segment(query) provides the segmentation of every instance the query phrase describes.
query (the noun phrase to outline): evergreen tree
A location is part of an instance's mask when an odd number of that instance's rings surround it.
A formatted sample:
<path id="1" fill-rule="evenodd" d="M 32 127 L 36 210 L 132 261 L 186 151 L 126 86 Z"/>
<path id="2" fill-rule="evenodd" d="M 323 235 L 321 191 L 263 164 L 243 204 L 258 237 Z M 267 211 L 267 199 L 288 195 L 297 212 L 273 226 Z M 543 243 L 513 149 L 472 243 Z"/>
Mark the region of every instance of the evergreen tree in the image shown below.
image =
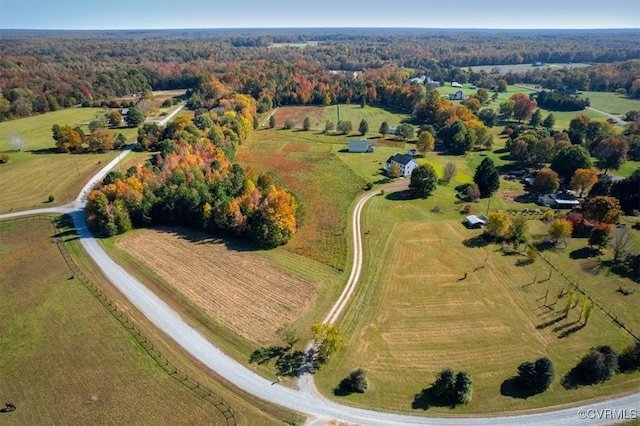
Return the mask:
<path id="1" fill-rule="evenodd" d="M 499 174 L 492 160 L 486 156 L 476 170 L 473 181 L 477 184 L 480 191 L 481 197 L 490 197 L 499 187 Z"/>
<path id="2" fill-rule="evenodd" d="M 362 119 L 359 125 L 359 131 L 362 136 L 364 136 L 367 132 L 368 134 L 369 127 L 368 122 L 364 119 Z"/>

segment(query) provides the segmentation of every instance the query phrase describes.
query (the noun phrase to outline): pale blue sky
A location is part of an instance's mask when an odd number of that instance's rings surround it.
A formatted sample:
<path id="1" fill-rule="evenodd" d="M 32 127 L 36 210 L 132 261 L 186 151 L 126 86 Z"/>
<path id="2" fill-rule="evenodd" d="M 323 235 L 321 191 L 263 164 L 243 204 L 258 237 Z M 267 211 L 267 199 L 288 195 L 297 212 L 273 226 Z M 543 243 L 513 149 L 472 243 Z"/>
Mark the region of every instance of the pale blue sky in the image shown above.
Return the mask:
<path id="1" fill-rule="evenodd" d="M 0 29 L 14 28 L 27 29 L 151 29 L 174 28 L 263 28 L 286 27 L 407 27 L 430 28 L 507 28 L 511 29 L 554 28 L 566 29 L 583 28 L 640 28 L 640 0 L 434 0 L 223 0 L 0 0 Z"/>

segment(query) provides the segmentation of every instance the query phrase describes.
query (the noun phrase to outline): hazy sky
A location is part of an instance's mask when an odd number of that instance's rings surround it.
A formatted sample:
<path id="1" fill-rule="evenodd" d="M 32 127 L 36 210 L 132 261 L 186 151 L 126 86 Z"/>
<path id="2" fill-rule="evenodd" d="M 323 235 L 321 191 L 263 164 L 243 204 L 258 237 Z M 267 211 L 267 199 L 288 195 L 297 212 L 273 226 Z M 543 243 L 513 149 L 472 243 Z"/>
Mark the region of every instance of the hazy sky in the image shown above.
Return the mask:
<path id="1" fill-rule="evenodd" d="M 408 27 L 431 28 L 561 28 L 565 29 L 584 28 L 640 28 L 640 0 L 434 0 L 223 0 L 0 0 L 0 28 L 41 29 L 122 29 L 306 27 Z"/>

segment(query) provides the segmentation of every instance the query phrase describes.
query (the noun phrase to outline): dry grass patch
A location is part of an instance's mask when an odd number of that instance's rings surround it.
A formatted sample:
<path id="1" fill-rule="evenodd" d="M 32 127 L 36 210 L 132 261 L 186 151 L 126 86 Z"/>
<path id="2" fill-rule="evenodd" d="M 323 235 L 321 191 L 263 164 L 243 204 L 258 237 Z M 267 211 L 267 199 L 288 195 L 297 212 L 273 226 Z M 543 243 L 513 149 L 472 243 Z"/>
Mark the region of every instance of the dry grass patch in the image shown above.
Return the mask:
<path id="1" fill-rule="evenodd" d="M 162 278 L 210 316 L 243 337 L 256 344 L 266 344 L 273 340 L 276 330 L 286 323 L 292 323 L 309 309 L 317 290 L 313 284 L 276 266 L 254 253 L 246 251 L 205 234 L 180 228 L 178 232 L 173 229 L 156 230 L 144 229 L 126 235 L 116 243 L 117 247 L 124 250 L 153 269 Z"/>

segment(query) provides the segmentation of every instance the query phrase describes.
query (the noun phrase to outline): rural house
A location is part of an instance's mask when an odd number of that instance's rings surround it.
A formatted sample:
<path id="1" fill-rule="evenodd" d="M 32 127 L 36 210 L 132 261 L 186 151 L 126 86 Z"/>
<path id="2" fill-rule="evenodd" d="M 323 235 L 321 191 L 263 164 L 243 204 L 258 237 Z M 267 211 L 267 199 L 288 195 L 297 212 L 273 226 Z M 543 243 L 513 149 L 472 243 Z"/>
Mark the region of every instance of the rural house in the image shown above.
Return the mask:
<path id="1" fill-rule="evenodd" d="M 546 194 L 538 198 L 538 204 L 540 205 L 557 209 L 566 208 L 570 209 L 578 206 L 579 202 L 573 194 L 569 193 L 558 193 L 554 194 Z"/>
<path id="2" fill-rule="evenodd" d="M 462 84 L 459 83 L 454 81 L 455 82 L 451 82 L 451 87 L 461 88 L 463 87 Z"/>
<path id="3" fill-rule="evenodd" d="M 394 163 L 398 164 L 400 168 L 400 175 L 404 177 L 409 176 L 412 172 L 418 165 L 417 163 L 411 156 L 402 154 L 397 154 L 388 158 L 384 168 L 386 172 L 390 171 L 391 167 Z"/>
<path id="4" fill-rule="evenodd" d="M 365 152 L 373 152 L 374 148 L 369 143 L 366 139 L 362 139 L 364 140 L 357 140 L 349 141 L 348 144 L 348 152 L 362 153 Z"/>
<path id="5" fill-rule="evenodd" d="M 461 90 L 459 90 L 454 94 L 450 94 L 449 97 L 450 100 L 463 100 L 467 98 Z"/>

